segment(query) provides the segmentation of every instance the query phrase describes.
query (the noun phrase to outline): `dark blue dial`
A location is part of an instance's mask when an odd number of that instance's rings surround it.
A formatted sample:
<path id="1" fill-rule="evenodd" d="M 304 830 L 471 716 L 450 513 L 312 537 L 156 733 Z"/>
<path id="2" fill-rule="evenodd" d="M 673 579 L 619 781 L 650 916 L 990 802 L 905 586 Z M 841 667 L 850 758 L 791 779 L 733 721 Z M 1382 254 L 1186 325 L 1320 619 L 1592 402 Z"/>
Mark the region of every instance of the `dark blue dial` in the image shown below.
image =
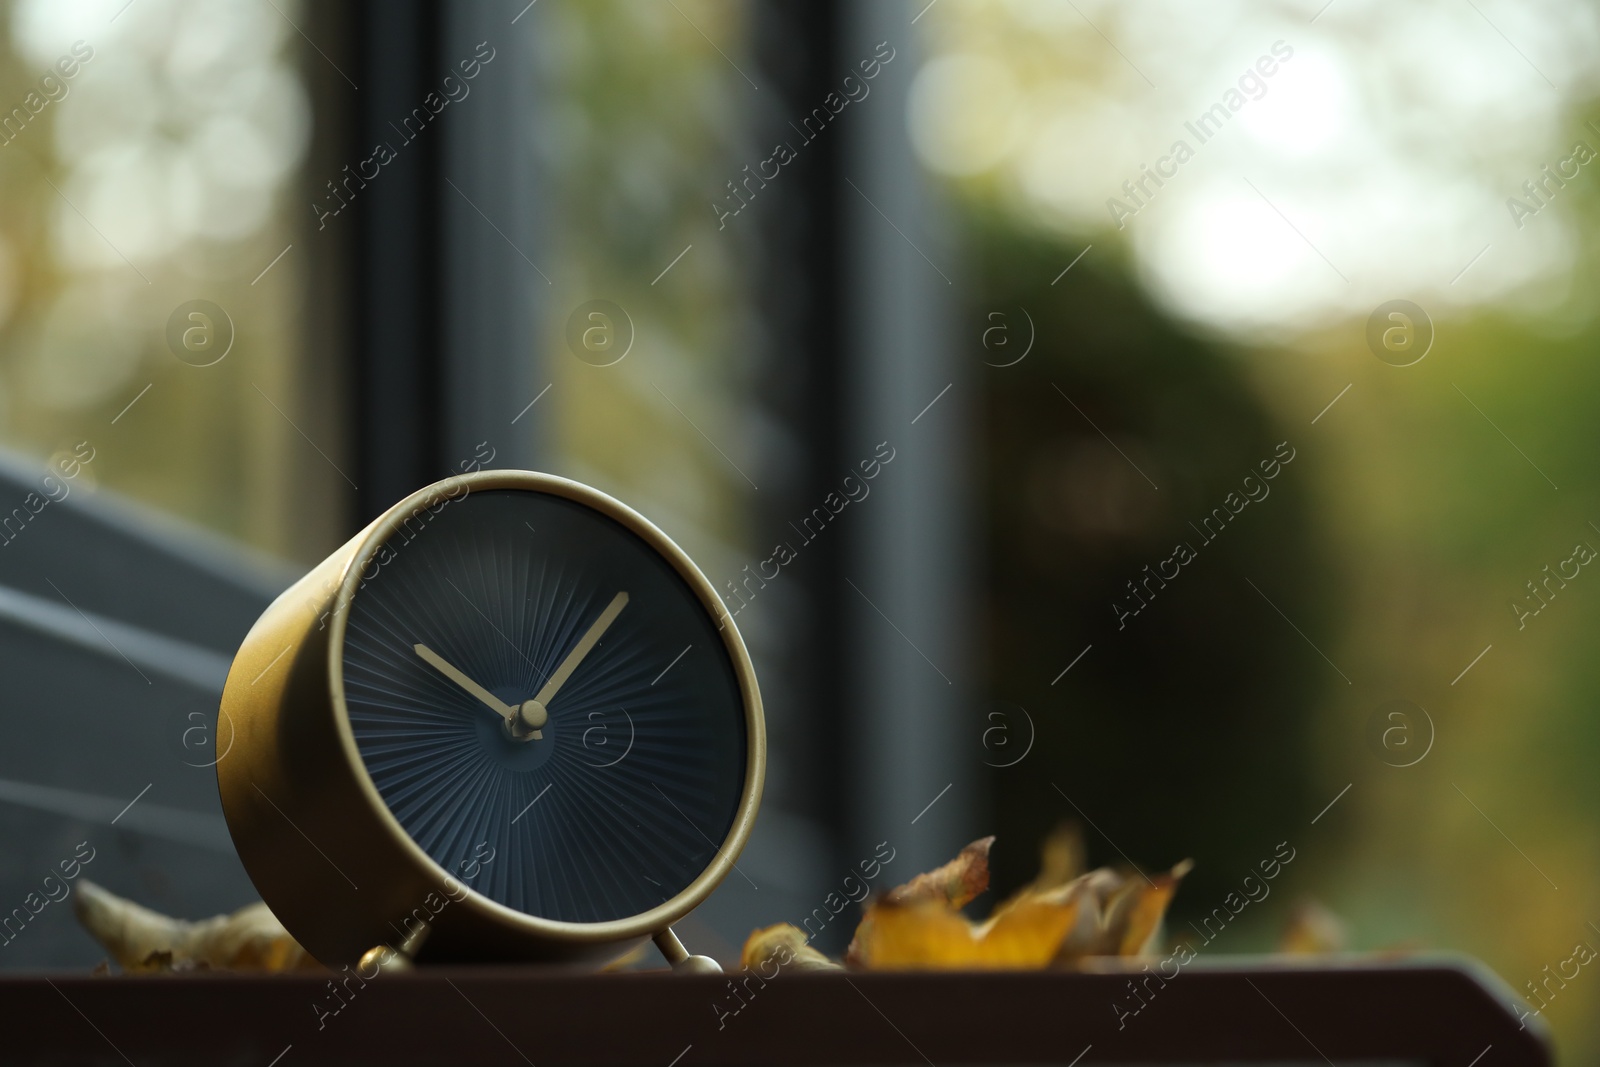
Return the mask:
<path id="1" fill-rule="evenodd" d="M 736 818 L 747 775 L 747 727 L 737 674 L 714 618 L 679 572 L 643 538 L 603 512 L 553 493 L 490 488 L 442 504 L 404 525 L 378 550 L 351 602 L 343 655 L 344 689 L 352 731 L 363 762 L 383 799 L 406 833 L 445 870 L 458 877 L 470 869 L 472 889 L 524 914 L 574 923 L 630 918 L 678 895 L 715 859 Z"/>

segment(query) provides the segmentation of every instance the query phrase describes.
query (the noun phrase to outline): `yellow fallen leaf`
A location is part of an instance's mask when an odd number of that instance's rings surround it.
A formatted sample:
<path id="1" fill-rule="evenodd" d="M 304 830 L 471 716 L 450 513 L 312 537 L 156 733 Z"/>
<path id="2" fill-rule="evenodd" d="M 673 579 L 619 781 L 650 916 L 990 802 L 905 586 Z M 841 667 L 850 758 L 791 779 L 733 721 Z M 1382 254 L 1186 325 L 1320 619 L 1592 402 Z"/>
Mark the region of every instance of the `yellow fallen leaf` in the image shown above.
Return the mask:
<path id="1" fill-rule="evenodd" d="M 1080 827 L 1074 822 L 1063 822 L 1050 832 L 1040 844 L 1040 872 L 1029 887 L 1035 890 L 1044 891 L 1068 884 L 1084 873 L 1085 851 Z"/>
<path id="2" fill-rule="evenodd" d="M 929 891 L 930 886 L 950 885 L 952 866 L 969 876 L 976 862 L 970 857 L 907 883 L 923 892 L 907 903 L 893 895 L 869 905 L 846 957 L 847 964 L 866 968 L 1033 967 L 1073 963 L 1087 956 L 1131 956 L 1146 952 L 1156 939 L 1167 907 L 1192 863 L 1186 860 L 1168 872 L 1150 877 L 1103 867 L 1063 881 L 1075 866 L 1072 831 L 1062 829 L 1044 844 L 1041 876 L 997 907 L 988 922 L 976 924 L 962 916 L 950 897 Z M 989 838 L 968 847 L 970 851 L 981 845 L 986 884 Z"/>
<path id="3" fill-rule="evenodd" d="M 1143 955 L 1152 950 L 1151 942 L 1155 939 L 1166 911 L 1182 879 L 1193 868 L 1193 861 L 1185 859 L 1168 872 L 1156 875 L 1147 881 L 1142 876 L 1133 887 L 1133 891 L 1108 918 L 1108 929 L 1117 939 L 1115 954 L 1123 956 Z"/>
<path id="4" fill-rule="evenodd" d="M 1167 908 L 1181 880 L 1194 865 L 1186 859 L 1169 871 L 1147 879 L 1141 874 L 1101 868 L 1079 878 L 1059 893 L 1082 900 L 1082 919 L 1062 948 L 1057 962 L 1068 963 L 1087 956 L 1137 956 L 1151 950 Z"/>
<path id="5" fill-rule="evenodd" d="M 954 908 L 961 908 L 987 889 L 989 880 L 988 855 L 995 838 L 991 836 L 969 843 L 952 861 L 932 871 L 921 874 L 888 892 L 886 899 L 890 904 L 907 905 L 924 901 L 938 901 Z"/>
<path id="6" fill-rule="evenodd" d="M 1063 938 L 1076 921 L 1077 902 L 1060 904 L 1033 899 L 1015 905 L 988 922 L 975 925 L 947 905 L 932 900 L 903 906 L 886 901 L 871 904 L 852 948 L 851 962 L 868 969 L 933 969 L 1042 968 L 1052 961 Z"/>
<path id="7" fill-rule="evenodd" d="M 206 968 L 272 972 L 322 969 L 321 965 L 293 939 L 263 902 L 253 903 L 229 915 L 193 922 L 170 918 L 113 894 L 85 878 L 77 883 L 73 910 L 81 923 L 127 972 Z"/>
<path id="8" fill-rule="evenodd" d="M 1307 898 L 1297 903 L 1292 910 L 1288 924 L 1279 941 L 1278 951 L 1289 955 L 1314 955 L 1341 952 L 1347 948 L 1347 934 L 1343 923 L 1334 912 L 1313 899 Z"/>
<path id="9" fill-rule="evenodd" d="M 783 923 L 753 931 L 745 943 L 741 956 L 741 966 L 747 970 L 756 970 L 768 978 L 767 968 L 787 967 L 796 971 L 816 971 L 839 970 L 843 968 L 809 945 L 808 934 L 791 924 Z"/>
<path id="10" fill-rule="evenodd" d="M 1056 958 L 1057 962 L 1070 963 L 1086 956 L 1116 955 L 1121 939 L 1112 923 L 1120 905 L 1128 900 L 1134 890 L 1121 873 L 1110 868 L 1100 868 L 1082 875 L 1058 890 L 1042 895 L 1043 899 L 1075 902 L 1078 906 L 1078 921 L 1061 944 Z"/>
<path id="11" fill-rule="evenodd" d="M 1165 912 L 1192 863 L 1189 859 L 1154 877 L 1105 867 L 1081 874 L 1083 846 L 1074 826 L 1063 826 L 1049 836 L 1041 849 L 1041 872 L 1034 881 L 994 909 L 988 921 L 974 924 L 960 909 L 989 886 L 988 858 L 993 836 L 970 843 L 955 859 L 868 902 L 845 957 L 846 966 L 869 969 L 1023 969 L 1072 964 L 1088 956 L 1131 956 L 1149 953 L 1159 938 Z M 752 932 L 741 961 L 748 970 L 767 964 L 781 951 L 780 963 L 805 956 L 810 966 L 829 968 L 836 966 L 809 946 L 805 932 L 784 924 Z"/>

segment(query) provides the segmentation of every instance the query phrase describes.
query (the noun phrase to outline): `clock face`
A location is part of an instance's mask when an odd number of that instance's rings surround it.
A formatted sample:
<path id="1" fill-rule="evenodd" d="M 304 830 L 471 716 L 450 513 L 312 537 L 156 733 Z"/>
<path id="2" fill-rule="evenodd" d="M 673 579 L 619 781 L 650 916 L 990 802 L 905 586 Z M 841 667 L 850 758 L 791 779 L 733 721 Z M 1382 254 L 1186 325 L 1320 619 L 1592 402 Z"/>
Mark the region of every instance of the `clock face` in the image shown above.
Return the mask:
<path id="1" fill-rule="evenodd" d="M 378 792 L 405 832 L 440 866 L 485 897 L 530 916 L 590 924 L 632 917 L 676 897 L 713 862 L 735 821 L 747 776 L 747 727 L 738 678 L 714 618 L 673 566 L 641 537 L 600 511 L 561 496 L 528 490 L 489 488 L 419 512 L 378 548 L 350 605 L 343 652 L 344 692 L 356 748 Z"/>

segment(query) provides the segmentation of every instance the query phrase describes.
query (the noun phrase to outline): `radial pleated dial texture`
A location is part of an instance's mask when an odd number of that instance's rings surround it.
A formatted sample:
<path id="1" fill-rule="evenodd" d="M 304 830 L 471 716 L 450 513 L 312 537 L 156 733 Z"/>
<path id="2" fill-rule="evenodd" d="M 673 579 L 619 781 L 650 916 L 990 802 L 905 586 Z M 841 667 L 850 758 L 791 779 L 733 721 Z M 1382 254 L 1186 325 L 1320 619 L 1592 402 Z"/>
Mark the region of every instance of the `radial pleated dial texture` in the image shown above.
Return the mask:
<path id="1" fill-rule="evenodd" d="M 597 509 L 549 492 L 491 488 L 439 503 L 402 524 L 368 563 L 350 606 L 342 659 L 346 706 L 359 755 L 384 802 L 406 832 L 440 867 L 489 899 L 531 916 L 583 924 L 628 918 L 666 902 L 688 887 L 716 858 L 736 818 L 747 774 L 747 725 L 737 674 L 714 618 L 676 569 L 642 537 Z M 517 736 L 509 715 L 552 684 L 539 737 Z"/>

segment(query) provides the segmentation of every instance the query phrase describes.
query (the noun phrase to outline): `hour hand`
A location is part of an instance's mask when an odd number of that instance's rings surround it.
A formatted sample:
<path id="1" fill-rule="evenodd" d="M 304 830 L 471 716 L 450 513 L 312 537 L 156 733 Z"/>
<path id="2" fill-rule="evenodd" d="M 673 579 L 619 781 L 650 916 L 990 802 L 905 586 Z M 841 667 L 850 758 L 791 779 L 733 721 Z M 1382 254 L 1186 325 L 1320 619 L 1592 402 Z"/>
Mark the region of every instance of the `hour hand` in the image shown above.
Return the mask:
<path id="1" fill-rule="evenodd" d="M 508 723 L 514 722 L 518 710 L 501 701 L 486 689 L 425 645 L 417 642 L 413 648 L 417 655 L 463 689 L 475 697 Z M 535 730 L 531 736 L 536 739 L 542 739 L 542 732 Z"/>

